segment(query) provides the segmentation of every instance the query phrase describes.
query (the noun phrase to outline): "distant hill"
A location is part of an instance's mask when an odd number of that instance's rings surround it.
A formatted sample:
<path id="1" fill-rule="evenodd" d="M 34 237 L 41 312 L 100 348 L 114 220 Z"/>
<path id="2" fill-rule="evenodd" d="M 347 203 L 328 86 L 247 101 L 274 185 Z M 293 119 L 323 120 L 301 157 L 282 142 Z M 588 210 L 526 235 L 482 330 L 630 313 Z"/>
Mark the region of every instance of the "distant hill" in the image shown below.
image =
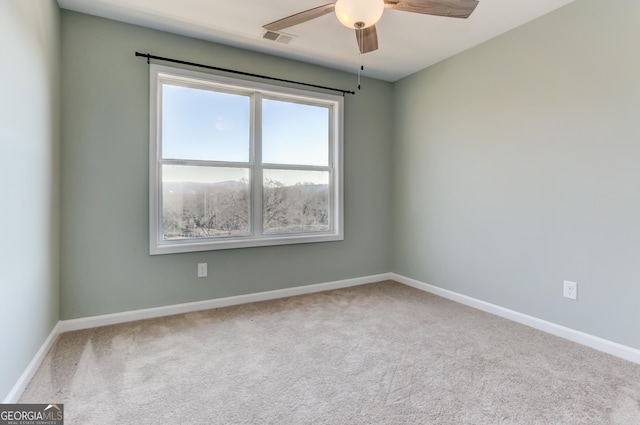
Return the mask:
<path id="1" fill-rule="evenodd" d="M 246 183 L 235 180 L 213 183 L 193 182 L 167 182 L 163 183 L 163 189 L 165 192 L 182 193 L 197 193 L 201 191 L 205 188 L 224 189 L 234 192 L 247 190 L 248 184 Z M 302 184 L 300 185 L 281 186 L 284 188 L 289 189 L 301 189 L 310 190 L 313 192 L 319 192 L 326 191 L 329 185 L 325 184 Z"/>
<path id="2" fill-rule="evenodd" d="M 184 193 L 197 193 L 204 190 L 205 188 L 224 189 L 234 192 L 244 191 L 248 189 L 248 184 L 234 180 L 228 181 L 213 183 L 191 182 L 167 182 L 163 183 L 163 192 Z"/>

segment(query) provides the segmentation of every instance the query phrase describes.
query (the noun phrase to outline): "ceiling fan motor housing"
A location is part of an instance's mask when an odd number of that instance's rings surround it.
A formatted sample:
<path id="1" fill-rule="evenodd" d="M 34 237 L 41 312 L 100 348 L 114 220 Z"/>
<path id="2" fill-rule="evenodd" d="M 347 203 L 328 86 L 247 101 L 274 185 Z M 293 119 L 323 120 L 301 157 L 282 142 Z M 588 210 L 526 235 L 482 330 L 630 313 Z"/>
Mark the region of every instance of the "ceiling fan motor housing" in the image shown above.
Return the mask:
<path id="1" fill-rule="evenodd" d="M 380 20 L 384 10 L 384 0 L 337 0 L 335 4 L 335 12 L 338 19 L 343 25 L 349 28 L 361 29 L 370 27 Z"/>

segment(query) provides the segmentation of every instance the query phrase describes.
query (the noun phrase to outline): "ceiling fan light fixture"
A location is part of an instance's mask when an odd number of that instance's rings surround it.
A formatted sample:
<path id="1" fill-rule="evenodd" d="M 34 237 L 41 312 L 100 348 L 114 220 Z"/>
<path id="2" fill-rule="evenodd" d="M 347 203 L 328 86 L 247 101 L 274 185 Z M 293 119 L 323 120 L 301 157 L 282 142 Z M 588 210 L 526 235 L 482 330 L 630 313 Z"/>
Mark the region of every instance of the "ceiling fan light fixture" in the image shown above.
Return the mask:
<path id="1" fill-rule="evenodd" d="M 337 0 L 335 4 L 335 12 L 338 19 L 343 25 L 351 29 L 360 29 L 367 28 L 377 23 L 380 19 L 384 10 L 384 0 Z"/>

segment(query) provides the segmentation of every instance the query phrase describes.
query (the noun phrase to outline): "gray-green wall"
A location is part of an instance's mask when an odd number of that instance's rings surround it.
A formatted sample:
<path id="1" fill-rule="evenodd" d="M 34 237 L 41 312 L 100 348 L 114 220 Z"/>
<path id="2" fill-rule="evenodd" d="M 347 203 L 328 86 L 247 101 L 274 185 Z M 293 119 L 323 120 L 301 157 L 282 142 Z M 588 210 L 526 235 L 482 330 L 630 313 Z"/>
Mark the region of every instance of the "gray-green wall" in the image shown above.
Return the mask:
<path id="1" fill-rule="evenodd" d="M 59 187 L 58 183 L 59 163 L 59 12 L 54 0 L 0 0 L 0 126 L 0 222 L 3 226 L 0 241 L 0 353 L 0 400 L 8 394 L 57 322 L 58 317 Z"/>
<path id="2" fill-rule="evenodd" d="M 400 274 L 640 349 L 640 173 L 640 24 L 640 2 L 579 0 L 559 10 L 394 84 L 396 138 L 394 148 L 394 231 L 393 270 Z M 578 302 L 562 298 L 562 280 L 578 281 Z"/>
<path id="3" fill-rule="evenodd" d="M 345 241 L 338 242 L 157 256 L 148 255 L 148 100 L 148 68 L 145 59 L 134 57 L 135 50 L 228 68 L 352 90 L 356 82 L 355 76 L 336 71 L 67 11 L 62 11 L 62 114 L 63 144 L 62 200 L 61 319 L 69 319 L 257 292 L 384 273 L 391 269 L 389 248 L 391 144 L 390 103 L 392 84 L 370 79 L 364 80 L 362 92 L 346 98 L 345 159 Z M 201 280 L 195 276 L 198 262 L 208 262 L 209 277 Z"/>

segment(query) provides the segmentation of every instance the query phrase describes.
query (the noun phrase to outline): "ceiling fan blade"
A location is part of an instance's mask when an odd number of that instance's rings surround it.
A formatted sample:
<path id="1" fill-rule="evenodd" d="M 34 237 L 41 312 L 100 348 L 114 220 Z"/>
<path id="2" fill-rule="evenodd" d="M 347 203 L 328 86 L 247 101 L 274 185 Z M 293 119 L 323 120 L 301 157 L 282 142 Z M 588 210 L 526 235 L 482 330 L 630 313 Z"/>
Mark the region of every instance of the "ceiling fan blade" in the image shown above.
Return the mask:
<path id="1" fill-rule="evenodd" d="M 325 5 L 310 9 L 284 18 L 262 26 L 267 30 L 274 31 L 279 31 L 286 28 L 297 25 L 333 12 L 335 8 L 335 3 L 331 3 Z"/>
<path id="2" fill-rule="evenodd" d="M 355 31 L 358 44 L 361 53 L 367 53 L 378 49 L 378 42 L 377 33 L 375 25 L 362 29 L 356 29 Z"/>
<path id="3" fill-rule="evenodd" d="M 476 0 L 384 0 L 387 8 L 409 12 L 448 17 L 463 18 L 468 18 L 475 9 L 479 2 Z"/>

